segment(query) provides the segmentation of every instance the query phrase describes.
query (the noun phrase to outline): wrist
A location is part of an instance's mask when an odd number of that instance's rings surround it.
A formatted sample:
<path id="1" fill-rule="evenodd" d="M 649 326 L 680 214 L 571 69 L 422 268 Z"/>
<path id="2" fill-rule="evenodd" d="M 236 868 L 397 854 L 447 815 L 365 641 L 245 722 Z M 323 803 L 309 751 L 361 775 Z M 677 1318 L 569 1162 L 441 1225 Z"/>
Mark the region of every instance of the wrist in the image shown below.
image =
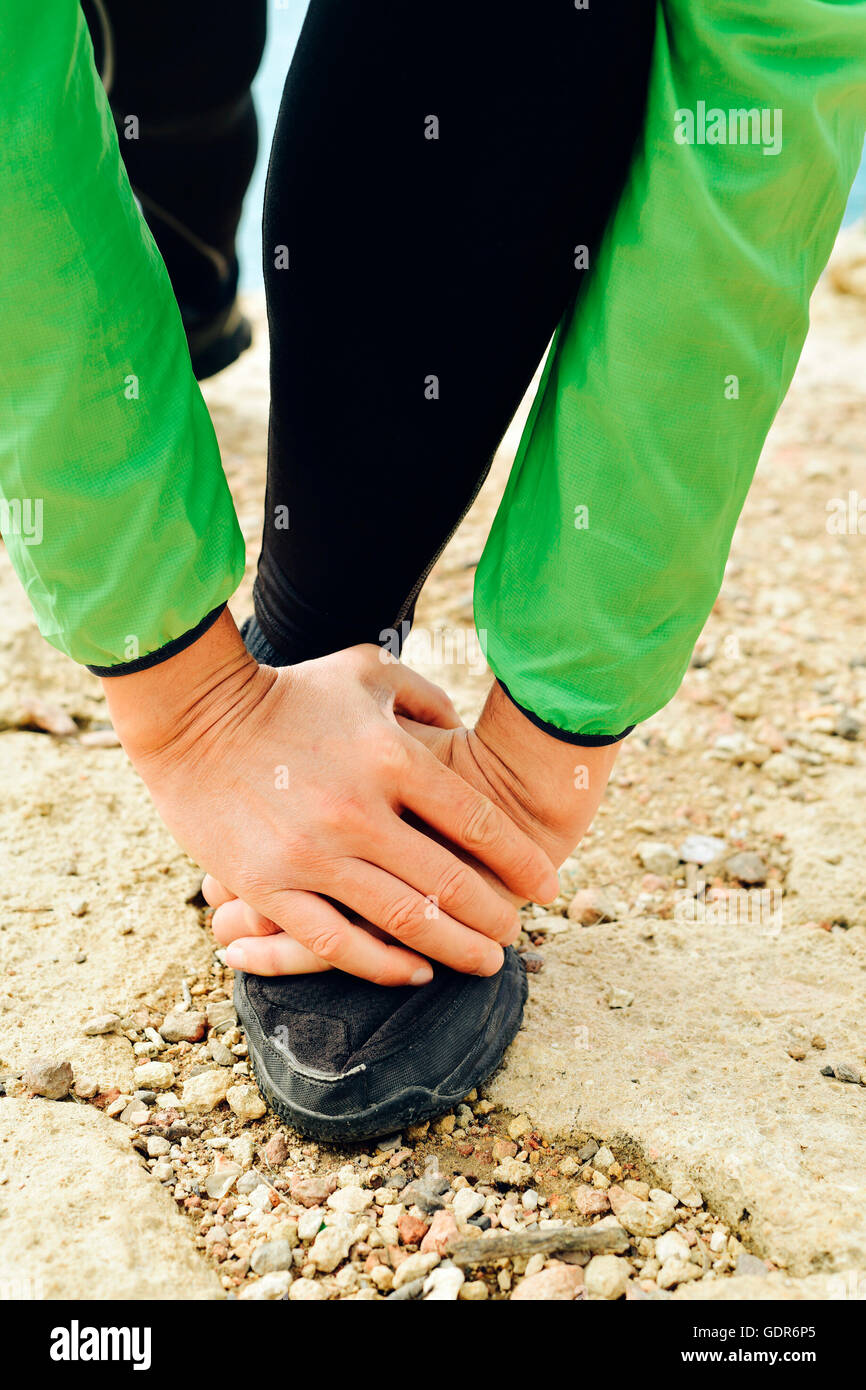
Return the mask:
<path id="1" fill-rule="evenodd" d="M 495 766 L 497 777 L 507 784 L 510 795 L 519 802 L 543 830 L 564 844 L 570 842 L 562 857 L 570 853 L 589 825 L 601 800 L 621 743 L 586 747 L 558 739 L 533 723 L 494 682 L 476 726 L 476 756 L 482 757 Z"/>
<path id="2" fill-rule="evenodd" d="M 228 608 L 193 644 L 166 660 L 139 672 L 102 677 L 102 684 L 115 729 L 132 761 L 158 754 L 169 747 L 191 743 L 237 704 L 245 690 L 258 683 L 270 687 L 277 674 L 260 666 L 248 652 Z"/>

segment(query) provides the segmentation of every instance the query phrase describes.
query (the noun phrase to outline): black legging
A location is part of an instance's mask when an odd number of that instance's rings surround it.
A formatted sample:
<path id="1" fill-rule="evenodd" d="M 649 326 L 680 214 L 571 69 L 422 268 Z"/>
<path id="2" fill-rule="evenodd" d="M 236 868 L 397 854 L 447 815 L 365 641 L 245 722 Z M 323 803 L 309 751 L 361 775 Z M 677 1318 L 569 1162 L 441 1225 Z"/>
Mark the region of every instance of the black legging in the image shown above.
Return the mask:
<path id="1" fill-rule="evenodd" d="M 584 10 L 567 0 L 443 0 L 429 8 L 395 0 L 312 0 L 285 86 L 270 163 L 264 215 L 264 261 L 271 343 L 271 407 L 266 514 L 255 596 L 257 622 L 245 635 L 256 656 L 284 665 L 361 641 L 373 641 L 411 615 L 423 580 L 485 478 L 490 461 L 556 326 L 582 283 L 580 246 L 587 246 L 590 267 L 625 175 L 644 110 L 655 10 L 652 0 L 600 0 Z M 210 81 L 230 90 L 236 65 L 249 81 L 248 45 L 226 43 L 216 55 Z M 214 4 L 206 12 L 217 30 L 230 11 L 236 26 L 260 22 L 259 6 Z"/>
<path id="2" fill-rule="evenodd" d="M 106 83 L 126 168 L 169 273 L 176 296 L 185 312 L 203 315 L 218 310 L 234 297 L 237 281 L 235 239 L 243 201 L 255 165 L 258 143 L 256 114 L 249 90 L 263 53 L 266 25 L 266 0 L 95 0 L 83 0 L 98 69 Z"/>

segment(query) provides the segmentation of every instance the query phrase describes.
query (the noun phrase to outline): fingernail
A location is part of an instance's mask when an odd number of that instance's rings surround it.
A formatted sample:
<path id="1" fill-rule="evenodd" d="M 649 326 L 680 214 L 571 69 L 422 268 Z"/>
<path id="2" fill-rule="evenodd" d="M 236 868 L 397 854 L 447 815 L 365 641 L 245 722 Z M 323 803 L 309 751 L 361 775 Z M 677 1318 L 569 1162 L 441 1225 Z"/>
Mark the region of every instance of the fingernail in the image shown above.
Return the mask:
<path id="1" fill-rule="evenodd" d="M 555 871 L 545 877 L 543 896 L 538 900 L 542 906 L 551 903 L 559 896 L 560 890 L 560 882 L 558 874 Z"/>
<path id="2" fill-rule="evenodd" d="M 226 962 L 229 967 L 233 969 L 244 970 L 246 962 L 246 954 L 243 948 L 233 943 L 227 948 L 226 955 Z"/>
<path id="3" fill-rule="evenodd" d="M 409 985 L 418 986 L 429 983 L 433 977 L 433 970 L 428 964 L 417 969 L 410 978 Z"/>

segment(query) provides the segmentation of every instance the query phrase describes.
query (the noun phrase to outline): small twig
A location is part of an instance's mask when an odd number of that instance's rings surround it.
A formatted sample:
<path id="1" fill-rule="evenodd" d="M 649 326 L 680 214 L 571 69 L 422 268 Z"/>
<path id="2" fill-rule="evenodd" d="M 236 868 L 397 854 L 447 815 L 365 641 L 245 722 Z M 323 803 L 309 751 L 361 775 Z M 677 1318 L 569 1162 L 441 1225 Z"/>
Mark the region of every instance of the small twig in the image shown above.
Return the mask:
<path id="1" fill-rule="evenodd" d="M 489 1264 L 501 1259 L 522 1255 L 580 1252 L 596 1253 L 600 1251 L 623 1252 L 631 1242 L 623 1228 L 559 1227 L 551 1230 L 546 1228 L 528 1231 L 497 1233 L 456 1242 L 449 1251 L 450 1258 L 460 1267 Z"/>

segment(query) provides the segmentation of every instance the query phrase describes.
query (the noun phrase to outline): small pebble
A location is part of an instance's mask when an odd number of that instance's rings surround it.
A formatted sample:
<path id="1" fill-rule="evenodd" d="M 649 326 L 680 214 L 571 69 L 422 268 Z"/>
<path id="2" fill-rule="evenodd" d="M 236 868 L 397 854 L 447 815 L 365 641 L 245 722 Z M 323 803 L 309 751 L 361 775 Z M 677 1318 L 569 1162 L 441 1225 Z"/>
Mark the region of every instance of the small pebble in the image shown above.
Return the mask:
<path id="1" fill-rule="evenodd" d="M 664 1263 L 656 1279 L 659 1288 L 667 1290 L 677 1286 L 700 1278 L 702 1272 L 700 1268 L 687 1259 L 671 1258 Z"/>
<path id="2" fill-rule="evenodd" d="M 679 850 L 679 858 L 682 862 L 703 865 L 720 858 L 727 852 L 728 846 L 725 841 L 717 837 L 699 834 L 692 834 L 685 839 Z"/>
<path id="3" fill-rule="evenodd" d="M 436 1252 L 419 1253 L 409 1256 L 398 1267 L 394 1276 L 394 1287 L 395 1291 L 407 1284 L 426 1276 L 440 1263 L 440 1256 Z"/>
<path id="4" fill-rule="evenodd" d="M 427 1277 L 423 1287 L 423 1299 L 430 1301 L 456 1301 L 459 1296 L 460 1290 L 465 1281 L 464 1271 L 451 1263 L 436 1267 Z"/>
<path id="5" fill-rule="evenodd" d="M 197 1075 L 189 1077 L 184 1083 L 181 1099 L 183 1107 L 192 1111 L 202 1113 L 209 1112 L 225 1100 L 231 1083 L 231 1075 L 221 1068 L 208 1070 Z"/>
<path id="6" fill-rule="evenodd" d="M 859 1069 L 852 1064 L 847 1062 L 841 1062 L 836 1064 L 835 1069 L 835 1075 L 837 1079 L 841 1081 L 859 1085 L 862 1079 Z"/>
<path id="7" fill-rule="evenodd" d="M 293 1176 L 290 1182 L 290 1195 L 292 1200 L 308 1208 L 315 1208 L 324 1204 L 336 1185 L 326 1177 L 308 1176 L 310 1177 Z"/>
<path id="8" fill-rule="evenodd" d="M 183 1041 L 194 1042 L 200 1041 L 204 1037 L 207 1027 L 207 1019 L 205 1014 L 192 1011 L 170 1012 L 165 1018 L 159 1030 L 164 1040 L 171 1043 Z"/>
<path id="9" fill-rule="evenodd" d="M 529 1165 L 514 1158 L 508 1158 L 495 1168 L 492 1175 L 494 1182 L 509 1187 L 522 1188 L 528 1185 L 532 1177 L 532 1170 Z"/>
<path id="10" fill-rule="evenodd" d="M 304 1211 L 298 1218 L 298 1235 L 300 1240 L 305 1241 L 313 1240 L 321 1227 L 324 1213 L 321 1207 L 313 1207 Z"/>
<path id="11" fill-rule="evenodd" d="M 626 1261 L 615 1255 L 593 1255 L 583 1272 L 583 1277 L 587 1293 L 591 1297 L 612 1300 L 618 1299 L 624 1296 L 632 1271 Z"/>
<path id="12" fill-rule="evenodd" d="M 251 1267 L 254 1273 L 263 1275 L 285 1270 L 289 1270 L 292 1266 L 292 1248 L 288 1240 L 271 1240 L 259 1246 L 254 1250 L 251 1260 Z"/>
<path id="13" fill-rule="evenodd" d="M 174 1084 L 175 1079 L 173 1066 L 168 1062 L 150 1061 L 136 1068 L 134 1075 L 135 1086 L 140 1089 L 149 1089 L 155 1091 L 164 1091 L 170 1089 Z"/>
<path id="14" fill-rule="evenodd" d="M 272 1169 L 280 1167 L 286 1163 L 289 1155 L 289 1147 L 285 1136 L 281 1132 L 269 1140 L 265 1148 L 265 1160 Z"/>
<path id="15" fill-rule="evenodd" d="M 517 1286 L 511 1296 L 511 1301 L 573 1301 L 584 1285 L 584 1271 L 577 1265 L 573 1265 L 562 1262 L 554 1262 L 546 1269 L 530 1273 L 528 1265 L 526 1275 Z"/>
<path id="16" fill-rule="evenodd" d="M 83 1033 L 87 1036 L 101 1036 L 115 1031 L 120 1021 L 119 1016 L 113 1013 L 106 1013 L 92 1017 L 84 1026 Z"/>
<path id="17" fill-rule="evenodd" d="M 479 1279 L 465 1282 L 461 1287 L 458 1295 L 459 1301 L 484 1301 L 488 1299 L 489 1295 L 488 1289 L 486 1283 L 482 1280 Z"/>
<path id="18" fill-rule="evenodd" d="M 335 1211 L 350 1214 L 359 1214 L 373 1203 L 375 1194 L 372 1190 L 356 1186 L 339 1188 L 327 1197 L 327 1206 Z"/>
<path id="19" fill-rule="evenodd" d="M 669 844 L 657 841 L 643 841 L 636 848 L 636 853 L 644 868 L 648 871 L 663 877 L 674 874 L 679 867 L 680 859 L 678 852 Z"/>
<path id="20" fill-rule="evenodd" d="M 612 1151 L 606 1146 L 602 1146 L 601 1148 L 597 1149 L 591 1160 L 593 1168 L 601 1170 L 608 1170 L 615 1161 Z"/>
<path id="21" fill-rule="evenodd" d="M 836 717 L 833 727 L 833 733 L 837 736 L 852 741 L 858 739 L 862 728 L 861 721 L 849 711 L 845 710 Z"/>
<path id="22" fill-rule="evenodd" d="M 618 914 L 616 906 L 601 889 L 587 888 L 578 891 L 570 901 L 567 911 L 568 918 L 586 927 L 600 923 L 615 921 Z"/>
<path id="23" fill-rule="evenodd" d="M 292 1279 L 288 1271 L 280 1271 L 266 1274 L 255 1282 L 247 1284 L 240 1292 L 239 1298 L 246 1301 L 271 1300 L 277 1300 L 285 1298 L 287 1294 L 291 1294 Z M 321 1291 L 317 1296 L 324 1297 Z M 295 1281 L 297 1283 L 306 1281 Z M 318 1289 L 318 1285 L 313 1286 Z"/>
<path id="24" fill-rule="evenodd" d="M 28 1066 L 23 1075 L 23 1082 L 26 1087 L 37 1095 L 52 1100 L 60 1100 L 66 1097 L 72 1087 L 74 1078 L 71 1064 L 65 1060 L 59 1061 L 44 1057 L 34 1059 Z"/>
<path id="25" fill-rule="evenodd" d="M 444 1194 L 450 1190 L 450 1181 L 446 1178 L 431 1176 L 426 1176 L 409 1185 L 403 1192 L 403 1198 L 407 1205 L 415 1204 L 426 1214 L 431 1214 L 445 1206 Z"/>
<path id="26" fill-rule="evenodd" d="M 457 1192 L 454 1199 L 453 1208 L 454 1216 L 458 1222 L 468 1222 L 474 1216 L 483 1210 L 485 1202 L 484 1196 L 470 1187 Z"/>
<path id="27" fill-rule="evenodd" d="M 767 867 L 760 855 L 754 852 L 744 851 L 730 856 L 725 862 L 725 868 L 729 876 L 736 879 L 745 884 L 761 884 L 765 882 L 767 877 Z"/>
<path id="28" fill-rule="evenodd" d="M 326 1299 L 327 1295 L 321 1284 L 313 1279 L 301 1278 L 294 1281 L 289 1289 L 288 1294 L 290 1301 L 321 1301 Z"/>
<path id="29" fill-rule="evenodd" d="M 213 1029 L 220 1033 L 237 1025 L 237 1013 L 230 1000 L 218 1000 L 207 1004 L 206 1017 L 208 1028 Z"/>
<path id="30" fill-rule="evenodd" d="M 229 1087 L 226 1093 L 226 1099 L 231 1109 L 244 1124 L 261 1117 L 266 1113 L 267 1107 L 256 1086 L 245 1084 Z"/>

